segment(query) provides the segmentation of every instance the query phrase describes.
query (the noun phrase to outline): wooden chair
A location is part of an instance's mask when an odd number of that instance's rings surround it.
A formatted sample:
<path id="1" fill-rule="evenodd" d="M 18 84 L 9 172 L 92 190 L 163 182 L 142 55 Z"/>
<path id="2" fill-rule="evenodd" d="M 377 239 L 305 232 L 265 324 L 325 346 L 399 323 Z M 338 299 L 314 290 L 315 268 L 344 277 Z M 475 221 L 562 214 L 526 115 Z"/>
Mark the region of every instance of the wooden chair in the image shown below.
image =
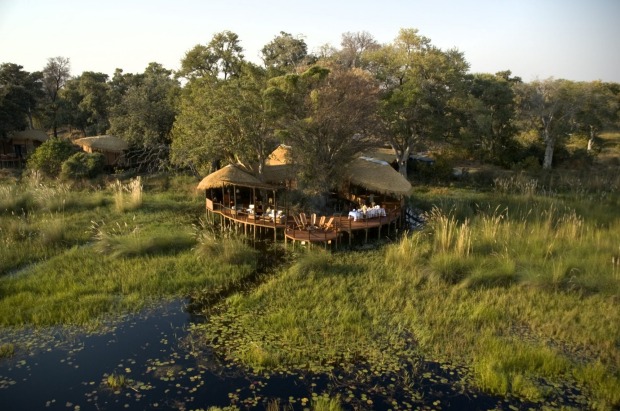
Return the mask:
<path id="1" fill-rule="evenodd" d="M 297 229 L 302 230 L 305 228 L 305 227 L 298 216 L 294 214 L 293 215 L 293 216 L 296 226 Z"/>
<path id="2" fill-rule="evenodd" d="M 318 225 L 322 230 L 325 226 L 326 218 L 325 216 L 321 216 L 319 220 L 319 223 Z"/>
<path id="3" fill-rule="evenodd" d="M 334 229 L 334 224 L 333 226 L 334 219 L 333 215 L 327 222 L 324 227 L 325 231 L 329 231 L 333 229 Z"/>
<path id="4" fill-rule="evenodd" d="M 317 217 L 316 213 L 312 213 L 311 216 L 311 225 L 315 227 L 317 226 Z"/>
<path id="5" fill-rule="evenodd" d="M 301 212 L 299 216 L 301 222 L 304 227 L 304 228 L 308 226 L 308 223 L 307 218 L 304 212 Z"/>

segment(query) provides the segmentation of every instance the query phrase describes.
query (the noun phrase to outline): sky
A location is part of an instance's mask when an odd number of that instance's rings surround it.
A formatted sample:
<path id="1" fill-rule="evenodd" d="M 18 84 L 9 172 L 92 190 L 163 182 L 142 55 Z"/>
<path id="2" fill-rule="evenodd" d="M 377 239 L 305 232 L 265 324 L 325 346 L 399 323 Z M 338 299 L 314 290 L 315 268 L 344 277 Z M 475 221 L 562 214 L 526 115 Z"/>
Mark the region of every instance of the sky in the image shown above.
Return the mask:
<path id="1" fill-rule="evenodd" d="M 391 43 L 401 28 L 415 28 L 434 45 L 444 49 L 456 48 L 463 53 L 473 73 L 492 73 L 507 70 L 527 81 L 552 77 L 578 81 L 600 80 L 620 83 L 620 0 L 316 0 L 310 1 L 254 0 L 0 0 L 0 63 L 17 63 L 27 71 L 42 70 L 50 57 L 62 56 L 70 58 L 72 75 L 76 76 L 85 71 L 103 72 L 111 76 L 117 67 L 128 73 L 142 73 L 150 62 L 157 62 L 169 69 L 177 70 L 185 53 L 198 44 L 207 44 L 215 33 L 228 30 L 238 34 L 247 60 L 261 63 L 259 50 L 282 31 L 304 38 L 311 53 L 327 43 L 339 49 L 342 33 L 367 31 L 381 44 Z"/>

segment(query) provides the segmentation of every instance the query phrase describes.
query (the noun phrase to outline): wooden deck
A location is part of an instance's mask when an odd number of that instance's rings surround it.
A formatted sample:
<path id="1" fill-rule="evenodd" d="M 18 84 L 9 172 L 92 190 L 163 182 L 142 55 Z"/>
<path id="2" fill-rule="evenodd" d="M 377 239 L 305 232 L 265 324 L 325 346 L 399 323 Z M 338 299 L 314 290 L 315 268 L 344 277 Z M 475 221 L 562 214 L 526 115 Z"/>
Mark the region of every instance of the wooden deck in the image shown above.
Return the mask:
<path id="1" fill-rule="evenodd" d="M 399 207 L 386 210 L 386 216 L 360 219 L 355 221 L 347 215 L 335 214 L 331 227 L 312 227 L 308 229 L 299 228 L 293 218 L 289 214 L 284 218 L 273 218 L 266 216 L 259 216 L 225 206 L 207 199 L 206 204 L 207 217 L 213 222 L 219 217 L 222 227 L 231 227 L 247 236 L 263 238 L 268 235 L 273 235 L 274 242 L 281 238 L 286 243 L 290 241 L 295 245 L 296 241 L 302 244 L 322 243 L 326 247 L 333 244 L 337 245 L 346 235 L 349 245 L 357 234 L 363 235 L 364 241 L 367 242 L 371 231 L 376 231 L 379 239 L 383 233 L 389 235 L 392 226 L 396 227 L 400 221 L 401 211 Z M 327 221 L 333 216 L 325 216 Z"/>

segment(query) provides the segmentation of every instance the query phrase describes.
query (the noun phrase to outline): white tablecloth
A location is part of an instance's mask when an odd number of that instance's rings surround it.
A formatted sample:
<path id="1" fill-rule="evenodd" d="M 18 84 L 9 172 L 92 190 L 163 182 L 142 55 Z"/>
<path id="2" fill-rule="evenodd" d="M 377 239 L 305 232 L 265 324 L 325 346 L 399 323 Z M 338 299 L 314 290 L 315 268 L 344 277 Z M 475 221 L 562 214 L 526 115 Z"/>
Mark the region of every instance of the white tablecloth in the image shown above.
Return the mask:
<path id="1" fill-rule="evenodd" d="M 373 208 L 368 208 L 365 213 L 360 210 L 356 210 L 350 211 L 348 215 L 351 220 L 351 218 L 355 221 L 362 219 L 367 218 L 386 217 L 386 213 L 384 208 L 375 207 Z"/>

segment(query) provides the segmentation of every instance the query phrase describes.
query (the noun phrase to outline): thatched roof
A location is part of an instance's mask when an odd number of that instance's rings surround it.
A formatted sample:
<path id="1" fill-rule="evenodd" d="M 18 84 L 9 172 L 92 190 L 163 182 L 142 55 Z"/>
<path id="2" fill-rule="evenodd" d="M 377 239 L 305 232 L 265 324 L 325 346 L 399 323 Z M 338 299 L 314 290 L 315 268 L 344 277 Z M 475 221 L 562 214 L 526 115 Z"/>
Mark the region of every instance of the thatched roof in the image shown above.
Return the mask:
<path id="1" fill-rule="evenodd" d="M 100 135 L 102 136 L 97 136 L 81 138 L 74 141 L 74 144 L 84 147 L 89 147 L 93 149 L 110 152 L 122 152 L 128 149 L 128 143 L 121 139 L 117 137 L 110 135 Z"/>
<path id="2" fill-rule="evenodd" d="M 269 156 L 264 164 L 272 166 L 289 164 L 291 147 L 283 144 L 280 144 Z"/>
<path id="3" fill-rule="evenodd" d="M 396 156 L 392 148 L 376 148 L 368 150 L 364 154 L 364 156 L 370 157 L 390 163 L 396 161 Z"/>
<path id="4" fill-rule="evenodd" d="M 34 130 L 26 130 L 17 132 L 12 135 L 12 140 L 34 140 L 38 141 L 43 142 L 49 139 L 48 135 L 42 130 L 36 129 Z"/>
<path id="5" fill-rule="evenodd" d="M 287 180 L 292 180 L 296 178 L 295 167 L 291 164 L 282 164 L 278 165 L 265 165 L 263 169 L 263 179 L 267 182 L 273 184 L 280 185 Z"/>
<path id="6" fill-rule="evenodd" d="M 384 194 L 407 195 L 411 189 L 411 185 L 408 180 L 390 166 L 387 162 L 366 157 L 361 157 L 354 160 L 347 168 L 347 173 L 349 176 L 351 183 L 372 191 Z"/>
<path id="7" fill-rule="evenodd" d="M 233 185 L 247 187 L 263 188 L 268 189 L 274 189 L 271 185 L 262 182 L 252 175 L 243 170 L 237 166 L 231 164 L 212 173 L 207 176 L 198 184 L 197 188 L 203 190 L 211 188 L 218 188 L 224 185 Z"/>

